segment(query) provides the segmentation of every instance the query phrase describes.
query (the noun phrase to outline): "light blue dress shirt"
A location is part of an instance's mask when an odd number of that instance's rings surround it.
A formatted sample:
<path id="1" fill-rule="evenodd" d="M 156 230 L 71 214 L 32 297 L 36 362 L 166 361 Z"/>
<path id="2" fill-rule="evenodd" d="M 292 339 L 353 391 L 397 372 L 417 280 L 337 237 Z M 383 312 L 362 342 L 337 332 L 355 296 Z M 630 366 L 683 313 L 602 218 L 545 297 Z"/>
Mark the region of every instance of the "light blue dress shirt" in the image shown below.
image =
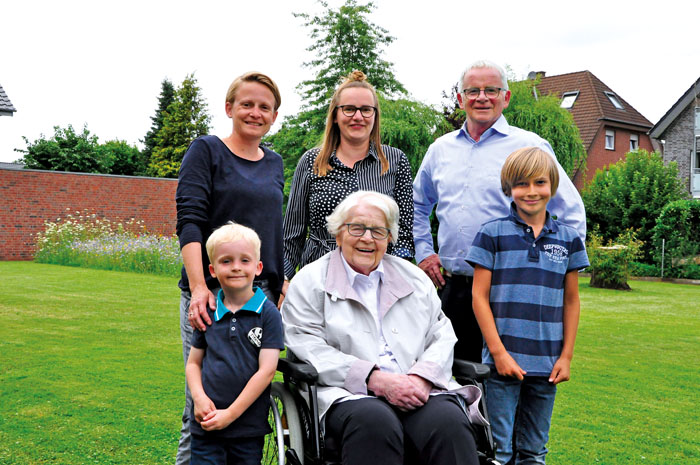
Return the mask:
<path id="1" fill-rule="evenodd" d="M 474 238 L 484 222 L 509 215 L 511 199 L 501 192 L 500 173 L 506 158 L 517 149 L 530 146 L 538 147 L 553 155 L 553 151 L 549 143 L 534 133 L 509 125 L 503 115 L 475 142 L 464 127 L 438 138 L 429 148 L 413 183 L 414 199 L 414 227 L 415 257 L 417 263 L 435 253 L 431 234 L 429 216 L 437 203 L 436 215 L 439 221 L 438 240 L 440 261 L 445 269 L 454 274 L 473 276 L 473 269 L 465 260 Z M 585 211 L 581 197 L 562 167 L 557 162 L 560 178 L 558 191 L 548 204 L 548 211 L 561 222 L 575 228 L 584 241 L 586 232 Z"/>

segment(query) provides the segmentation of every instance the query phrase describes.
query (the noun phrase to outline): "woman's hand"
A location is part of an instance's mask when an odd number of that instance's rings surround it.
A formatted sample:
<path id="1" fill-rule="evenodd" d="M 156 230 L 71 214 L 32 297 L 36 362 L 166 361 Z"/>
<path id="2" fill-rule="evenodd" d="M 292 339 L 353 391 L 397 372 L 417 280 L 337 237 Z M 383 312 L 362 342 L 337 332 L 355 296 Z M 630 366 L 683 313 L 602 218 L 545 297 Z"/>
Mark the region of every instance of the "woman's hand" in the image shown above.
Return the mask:
<path id="1" fill-rule="evenodd" d="M 196 287 L 191 290 L 191 298 L 189 308 L 188 319 L 191 326 L 202 331 L 206 331 L 206 325 L 211 325 L 211 320 L 207 312 L 207 306 L 215 311 L 216 307 L 216 299 L 212 292 L 205 285 L 203 286 Z"/>
<path id="2" fill-rule="evenodd" d="M 278 309 L 281 309 L 282 304 L 285 298 L 289 285 L 289 281 L 285 280 L 282 287 L 279 299 L 277 305 Z"/>
<path id="3" fill-rule="evenodd" d="M 430 388 L 424 383 L 431 384 L 421 378 L 413 375 L 398 374 L 383 372 L 379 370 L 372 371 L 367 387 L 377 395 L 383 397 L 391 404 L 405 411 L 417 409 L 425 404 L 429 397 Z M 420 380 L 415 380 L 412 378 L 420 378 Z"/>

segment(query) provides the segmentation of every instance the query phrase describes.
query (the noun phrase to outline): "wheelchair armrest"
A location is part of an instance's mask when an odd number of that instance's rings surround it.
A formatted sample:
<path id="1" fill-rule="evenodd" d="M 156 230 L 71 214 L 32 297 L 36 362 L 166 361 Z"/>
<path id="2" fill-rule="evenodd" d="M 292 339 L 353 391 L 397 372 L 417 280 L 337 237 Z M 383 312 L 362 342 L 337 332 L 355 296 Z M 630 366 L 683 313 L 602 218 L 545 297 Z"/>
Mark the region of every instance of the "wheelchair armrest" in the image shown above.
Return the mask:
<path id="1" fill-rule="evenodd" d="M 284 374 L 294 379 L 308 383 L 316 383 L 318 376 L 317 370 L 310 364 L 297 360 L 293 361 L 286 358 L 282 358 L 278 360 L 277 370 Z"/>
<path id="2" fill-rule="evenodd" d="M 468 378 L 477 381 L 482 381 L 489 378 L 490 374 L 490 367 L 487 365 L 473 362 L 461 359 L 455 359 L 453 363 L 453 375 L 457 378 Z"/>

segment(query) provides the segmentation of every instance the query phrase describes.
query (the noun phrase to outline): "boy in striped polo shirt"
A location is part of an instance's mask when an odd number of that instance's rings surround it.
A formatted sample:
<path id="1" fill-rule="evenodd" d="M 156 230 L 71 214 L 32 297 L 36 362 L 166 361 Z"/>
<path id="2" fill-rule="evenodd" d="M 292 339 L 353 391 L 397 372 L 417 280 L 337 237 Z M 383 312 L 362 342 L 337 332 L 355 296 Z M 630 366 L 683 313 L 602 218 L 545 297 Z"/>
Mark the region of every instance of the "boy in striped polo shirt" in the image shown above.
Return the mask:
<path id="1" fill-rule="evenodd" d="M 484 338 L 482 361 L 492 367 L 492 377 L 486 381 L 486 400 L 497 448 L 496 457 L 501 463 L 545 463 L 546 447 L 557 384 L 568 380 L 579 318 L 578 270 L 589 265 L 584 245 L 576 231 L 552 218 L 547 211 L 547 203 L 556 192 L 559 180 L 556 164 L 551 155 L 534 146 L 514 151 L 506 160 L 501 172 L 501 183 L 504 194 L 512 198 L 510 216 L 484 223 L 475 238 L 466 260 L 474 267 L 473 308 Z"/>

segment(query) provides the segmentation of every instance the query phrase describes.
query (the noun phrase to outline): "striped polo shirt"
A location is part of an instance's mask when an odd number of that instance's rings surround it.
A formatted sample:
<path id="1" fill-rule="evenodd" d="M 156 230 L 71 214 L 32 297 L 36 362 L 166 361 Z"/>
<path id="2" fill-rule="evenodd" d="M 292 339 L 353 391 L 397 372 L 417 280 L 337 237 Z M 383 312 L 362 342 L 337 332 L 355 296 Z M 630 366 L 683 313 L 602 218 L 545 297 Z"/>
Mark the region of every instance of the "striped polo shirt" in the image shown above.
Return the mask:
<path id="1" fill-rule="evenodd" d="M 583 242 L 575 230 L 552 219 L 548 212 L 545 225 L 536 239 L 531 227 L 521 220 L 513 203 L 509 216 L 484 223 L 475 238 L 466 260 L 472 266 L 479 265 L 491 271 L 490 304 L 500 338 L 508 352 L 528 375 L 548 376 L 561 353 L 563 342 L 563 313 L 565 273 L 590 266 Z M 494 361 L 485 343 L 482 354 L 483 363 L 494 365 Z"/>

